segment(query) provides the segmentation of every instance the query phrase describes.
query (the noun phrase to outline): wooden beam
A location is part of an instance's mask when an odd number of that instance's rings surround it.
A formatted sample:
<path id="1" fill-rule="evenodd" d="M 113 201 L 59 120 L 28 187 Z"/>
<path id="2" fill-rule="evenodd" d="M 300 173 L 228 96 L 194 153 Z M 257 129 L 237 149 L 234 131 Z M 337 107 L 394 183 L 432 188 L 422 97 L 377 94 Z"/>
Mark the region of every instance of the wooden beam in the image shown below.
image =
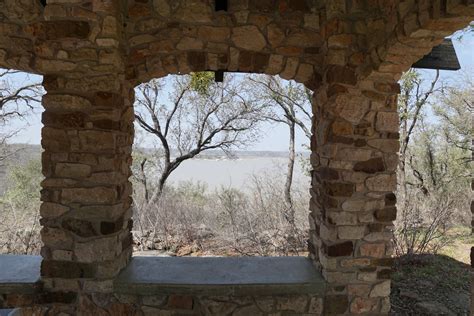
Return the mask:
<path id="1" fill-rule="evenodd" d="M 448 70 L 457 70 L 461 69 L 461 67 L 453 44 L 451 39 L 444 39 L 443 43 L 433 48 L 431 52 L 413 65 L 413 68 L 429 69 Z"/>
<path id="2" fill-rule="evenodd" d="M 224 70 L 219 70 L 214 72 L 215 76 L 215 82 L 220 83 L 222 83 L 224 80 Z"/>
<path id="3" fill-rule="evenodd" d="M 215 0 L 215 11 L 227 11 L 228 9 L 228 0 Z"/>

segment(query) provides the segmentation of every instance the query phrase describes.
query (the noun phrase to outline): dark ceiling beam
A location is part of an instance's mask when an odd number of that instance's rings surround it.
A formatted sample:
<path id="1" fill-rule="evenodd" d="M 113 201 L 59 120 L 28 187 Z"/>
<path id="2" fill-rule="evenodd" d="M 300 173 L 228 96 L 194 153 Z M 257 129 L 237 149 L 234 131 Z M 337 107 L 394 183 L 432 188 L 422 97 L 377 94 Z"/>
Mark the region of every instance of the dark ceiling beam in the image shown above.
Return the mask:
<path id="1" fill-rule="evenodd" d="M 225 71 L 223 70 L 218 70 L 214 72 L 215 76 L 215 82 L 218 83 L 222 83 L 224 80 L 224 75 Z"/>
<path id="2" fill-rule="evenodd" d="M 461 69 L 461 68 L 454 46 L 451 39 L 444 39 L 443 43 L 433 48 L 431 52 L 418 61 L 412 66 L 413 68 L 426 69 L 449 70 L 455 71 Z"/>
<path id="3" fill-rule="evenodd" d="M 216 12 L 221 11 L 227 11 L 228 9 L 228 0 L 215 0 L 215 10 Z"/>

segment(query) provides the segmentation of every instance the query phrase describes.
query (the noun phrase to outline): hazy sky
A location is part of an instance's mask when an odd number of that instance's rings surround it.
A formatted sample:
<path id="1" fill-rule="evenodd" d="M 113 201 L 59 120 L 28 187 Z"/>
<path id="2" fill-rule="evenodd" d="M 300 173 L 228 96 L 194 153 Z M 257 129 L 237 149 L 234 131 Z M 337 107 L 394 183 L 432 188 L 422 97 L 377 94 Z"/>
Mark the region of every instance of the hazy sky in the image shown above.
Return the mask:
<path id="1" fill-rule="evenodd" d="M 272 125 L 268 124 L 263 127 L 262 134 L 258 142 L 253 145 L 249 150 L 282 151 L 286 151 L 288 146 L 288 133 L 286 127 L 281 125 Z M 28 122 L 22 121 L 13 122 L 10 128 L 15 129 L 22 128 L 21 132 L 16 135 L 11 141 L 21 143 L 40 144 L 41 135 L 40 131 L 42 126 L 40 121 L 41 115 L 40 110 L 29 118 Z M 457 38 L 453 40 L 463 71 L 474 71 L 474 34 L 464 35 L 461 39 Z M 17 75 L 14 80 L 20 83 L 29 80 L 37 80 L 41 81 L 41 77 L 32 75 Z M 446 80 L 455 80 L 458 72 L 446 71 L 441 71 L 441 79 Z M 302 149 L 302 145 L 308 142 L 301 132 L 297 136 L 298 149 Z M 432 73 L 435 71 L 424 70 L 424 73 Z"/>

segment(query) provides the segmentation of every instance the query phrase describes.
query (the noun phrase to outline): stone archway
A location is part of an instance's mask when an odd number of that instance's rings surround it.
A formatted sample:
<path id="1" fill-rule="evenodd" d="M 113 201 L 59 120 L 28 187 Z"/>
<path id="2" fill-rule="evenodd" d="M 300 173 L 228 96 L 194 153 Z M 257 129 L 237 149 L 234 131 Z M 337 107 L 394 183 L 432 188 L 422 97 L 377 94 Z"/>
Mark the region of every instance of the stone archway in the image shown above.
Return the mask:
<path id="1" fill-rule="evenodd" d="M 59 310 L 59 303 L 66 303 L 68 311 L 95 304 L 89 299 L 97 293 L 112 293 L 115 276 L 128 264 L 131 254 L 131 186 L 129 182 L 133 131 L 133 87 L 154 77 L 193 71 L 220 70 L 275 74 L 304 83 L 315 92 L 312 152 L 313 177 L 310 221 L 311 229 L 311 257 L 326 281 L 324 314 L 387 314 L 390 308 L 391 223 L 396 218 L 395 195 L 398 142 L 397 81 L 402 73 L 447 35 L 468 24 L 474 17 L 472 0 L 438 1 L 326 1 L 302 0 L 228 1 L 228 11 L 215 12 L 210 0 L 48 1 L 46 6 L 34 0 L 21 1 L 5 0 L 5 6 L 0 8 L 0 66 L 43 74 L 47 94 L 44 99 L 43 160 L 42 220 L 43 258 L 41 274 L 44 287 L 49 296 L 43 303 Z"/>

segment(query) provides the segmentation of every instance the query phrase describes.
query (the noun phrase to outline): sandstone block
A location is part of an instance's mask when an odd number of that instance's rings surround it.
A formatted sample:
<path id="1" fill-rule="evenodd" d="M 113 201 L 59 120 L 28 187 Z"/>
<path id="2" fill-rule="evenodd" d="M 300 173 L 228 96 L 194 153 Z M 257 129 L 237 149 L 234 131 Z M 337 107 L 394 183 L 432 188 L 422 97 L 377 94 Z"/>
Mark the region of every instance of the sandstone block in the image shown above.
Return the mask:
<path id="1" fill-rule="evenodd" d="M 378 300 L 373 298 L 368 298 L 356 297 L 352 302 L 350 308 L 351 313 L 358 314 L 360 314 L 372 312 L 376 311 Z"/>
<path id="2" fill-rule="evenodd" d="M 338 237 L 343 240 L 349 240 L 362 239 L 365 235 L 366 231 L 366 227 L 364 226 L 342 226 L 338 227 Z"/>
<path id="3" fill-rule="evenodd" d="M 327 253 L 329 257 L 335 257 L 348 256 L 352 255 L 354 248 L 354 244 L 350 241 L 346 242 L 345 242 L 328 246 L 324 247 L 326 248 L 326 253 Z"/>
<path id="4" fill-rule="evenodd" d="M 366 257 L 381 258 L 385 257 L 385 243 L 365 243 L 360 245 L 360 255 Z"/>
<path id="5" fill-rule="evenodd" d="M 381 192 L 386 191 L 392 191 L 396 190 L 397 180 L 396 175 L 394 174 L 383 174 L 368 178 L 366 181 L 366 187 L 371 191 Z"/>
<path id="6" fill-rule="evenodd" d="M 239 27 L 233 28 L 232 33 L 232 40 L 237 47 L 240 48 L 252 51 L 261 51 L 267 44 L 265 39 L 263 35 L 256 26 L 243 26 Z"/>
<path id="7" fill-rule="evenodd" d="M 66 204 L 70 203 L 93 204 L 112 204 L 116 202 L 117 196 L 117 192 L 115 189 L 104 187 L 97 187 L 93 188 L 73 188 L 63 189 L 61 195 L 62 201 Z"/>
<path id="8" fill-rule="evenodd" d="M 386 297 L 390 296 L 391 282 L 390 280 L 387 280 L 375 285 L 374 286 L 372 290 L 371 289 L 370 297 Z"/>

